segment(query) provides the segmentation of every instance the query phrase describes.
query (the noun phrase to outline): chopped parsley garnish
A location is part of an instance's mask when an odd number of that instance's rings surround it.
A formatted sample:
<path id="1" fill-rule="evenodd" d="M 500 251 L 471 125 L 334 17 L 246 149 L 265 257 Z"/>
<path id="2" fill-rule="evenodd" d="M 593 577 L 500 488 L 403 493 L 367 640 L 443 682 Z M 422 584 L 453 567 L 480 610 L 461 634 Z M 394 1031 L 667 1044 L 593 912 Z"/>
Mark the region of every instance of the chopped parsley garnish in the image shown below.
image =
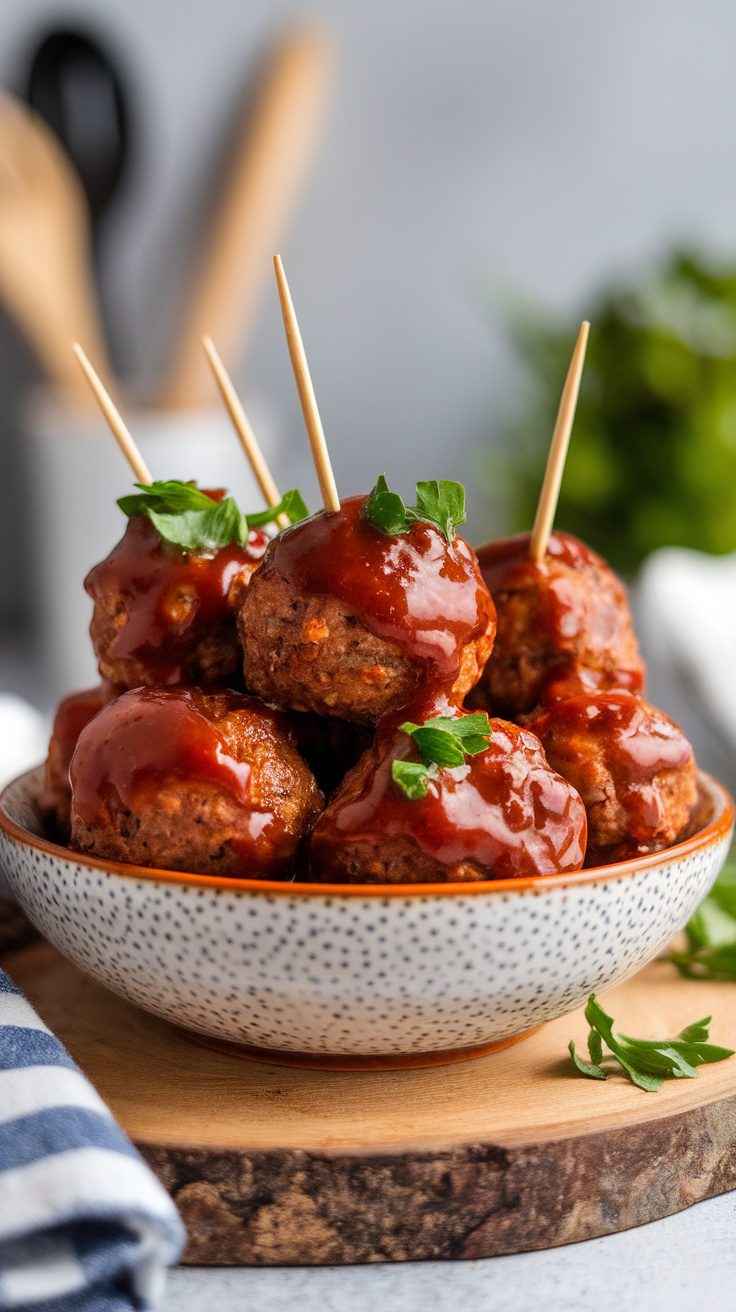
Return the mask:
<path id="1" fill-rule="evenodd" d="M 390 490 L 385 475 L 381 474 L 365 503 L 363 513 L 371 523 L 385 533 L 392 536 L 408 533 L 415 522 L 430 522 L 442 532 L 449 542 L 454 538 L 456 527 L 466 522 L 465 489 L 461 483 L 445 480 L 420 482 L 416 483 L 416 505 L 407 507 L 399 494 Z"/>
<path id="2" fill-rule="evenodd" d="M 251 514 L 242 513 L 233 498 L 228 497 L 216 502 L 193 483 L 171 480 L 135 485 L 141 492 L 120 498 L 117 503 L 126 516 L 144 515 L 151 521 L 164 541 L 186 552 L 201 551 L 215 551 L 233 544 L 246 547 L 250 529 L 275 523 L 279 515 L 285 514 L 293 524 L 306 517 L 309 511 L 299 492 L 294 489 L 286 492 L 278 506 Z"/>
<path id="3" fill-rule="evenodd" d="M 736 859 L 732 858 L 726 865 L 711 891 L 698 908 L 685 928 L 685 946 L 671 950 L 669 959 L 685 978 L 709 981 L 736 982 Z"/>
<path id="4" fill-rule="evenodd" d="M 249 528 L 263 527 L 276 522 L 279 516 L 283 514 L 294 524 L 308 517 L 310 512 L 298 489 L 289 489 L 282 497 L 280 502 L 275 507 L 268 507 L 261 511 L 251 513 L 245 516 Z"/>
<path id="5" fill-rule="evenodd" d="M 399 729 L 411 736 L 419 750 L 421 762 L 394 760 L 392 764 L 392 780 L 409 800 L 418 800 L 426 796 L 430 780 L 437 776 L 438 767 L 455 767 L 463 765 L 467 757 L 481 753 L 487 748 L 492 731 L 487 713 L 479 712 L 457 718 L 438 716 L 420 725 L 406 721 Z"/>
<path id="6" fill-rule="evenodd" d="M 592 993 L 584 1013 L 590 1027 L 588 1038 L 589 1062 L 578 1056 L 573 1040 L 569 1045 L 570 1056 L 577 1070 L 586 1077 L 598 1080 L 607 1080 L 608 1074 L 602 1063 L 617 1064 L 634 1084 L 646 1091 L 660 1091 L 665 1078 L 696 1078 L 698 1065 L 723 1061 L 733 1055 L 733 1050 L 708 1043 L 710 1016 L 687 1026 L 674 1039 L 643 1040 L 613 1031 L 614 1020 L 603 1009 Z M 610 1050 L 604 1055 L 603 1044 Z"/>
<path id="7" fill-rule="evenodd" d="M 423 763 L 401 760 L 394 760 L 392 764 L 392 780 L 409 800 L 419 800 L 427 795 L 428 788 L 428 780 L 432 776 L 430 767 Z"/>

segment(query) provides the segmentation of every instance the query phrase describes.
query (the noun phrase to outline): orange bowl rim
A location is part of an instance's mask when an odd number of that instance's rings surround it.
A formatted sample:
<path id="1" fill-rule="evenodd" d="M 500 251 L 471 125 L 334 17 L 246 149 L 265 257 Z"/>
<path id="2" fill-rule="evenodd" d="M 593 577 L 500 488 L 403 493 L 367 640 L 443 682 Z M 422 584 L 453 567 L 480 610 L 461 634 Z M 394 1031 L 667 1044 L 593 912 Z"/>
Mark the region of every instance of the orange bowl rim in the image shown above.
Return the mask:
<path id="1" fill-rule="evenodd" d="M 85 854 L 38 836 L 14 820 L 8 813 L 6 799 L 9 792 L 38 773 L 38 767 L 16 777 L 0 792 L 0 829 L 14 842 L 63 860 L 115 875 L 170 884 L 179 884 L 217 891 L 235 892 L 246 895 L 260 894 L 332 898 L 356 898 L 439 897 L 520 892 L 544 892 L 625 877 L 691 854 L 725 838 L 734 826 L 734 801 L 725 786 L 704 771 L 699 771 L 699 780 L 714 799 L 715 813 L 706 825 L 694 834 L 669 848 L 611 864 L 567 873 L 505 879 L 440 883 L 354 884 L 298 882 L 205 875 L 140 866 Z"/>

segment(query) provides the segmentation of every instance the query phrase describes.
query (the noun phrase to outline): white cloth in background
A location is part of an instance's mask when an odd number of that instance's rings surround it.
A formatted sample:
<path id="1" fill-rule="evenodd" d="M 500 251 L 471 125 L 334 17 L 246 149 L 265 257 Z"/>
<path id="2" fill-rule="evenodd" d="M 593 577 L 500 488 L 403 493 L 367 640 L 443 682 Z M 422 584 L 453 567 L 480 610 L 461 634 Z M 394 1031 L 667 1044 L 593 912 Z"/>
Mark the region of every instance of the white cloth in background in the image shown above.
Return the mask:
<path id="1" fill-rule="evenodd" d="M 44 720 L 40 713 L 24 700 L 12 694 L 0 692 L 0 788 L 4 787 L 13 778 L 44 760 L 48 744 L 48 734 Z"/>
<path id="2" fill-rule="evenodd" d="M 48 745 L 48 730 L 42 715 L 27 702 L 14 694 L 0 692 L 0 790 L 14 778 L 26 770 L 38 765 L 45 759 Z M 0 900 L 13 901 L 3 875 L 0 869 Z"/>
<path id="3" fill-rule="evenodd" d="M 654 553 L 645 564 L 638 583 L 639 623 L 644 647 L 654 660 L 674 665 L 696 693 L 712 723 L 729 742 L 736 745 L 736 553 L 718 557 L 679 548 L 669 548 Z"/>

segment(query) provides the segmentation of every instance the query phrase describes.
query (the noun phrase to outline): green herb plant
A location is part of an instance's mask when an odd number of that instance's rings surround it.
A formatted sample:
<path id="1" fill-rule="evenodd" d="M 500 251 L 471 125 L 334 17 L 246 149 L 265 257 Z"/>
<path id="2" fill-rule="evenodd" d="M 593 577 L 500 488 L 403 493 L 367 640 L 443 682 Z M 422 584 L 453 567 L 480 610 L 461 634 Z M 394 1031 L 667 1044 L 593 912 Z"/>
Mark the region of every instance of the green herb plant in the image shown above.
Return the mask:
<path id="1" fill-rule="evenodd" d="M 250 529 L 274 523 L 279 515 L 285 514 L 293 524 L 310 514 L 299 492 L 295 489 L 286 492 L 278 506 L 251 514 L 241 512 L 232 496 L 216 502 L 193 483 L 172 480 L 136 485 L 141 492 L 120 498 L 117 503 L 126 516 L 144 515 L 149 519 L 165 542 L 186 552 L 215 551 L 233 544 L 246 547 Z"/>
<path id="2" fill-rule="evenodd" d="M 416 482 L 416 505 L 407 507 L 399 494 L 390 490 L 385 475 L 381 474 L 365 503 L 363 511 L 365 517 L 376 527 L 390 536 L 407 534 L 416 522 L 427 522 L 433 524 L 442 532 L 448 541 L 453 541 L 456 527 L 466 522 L 465 490 L 462 484 L 448 480 Z"/>
<path id="3" fill-rule="evenodd" d="M 665 1078 L 696 1078 L 698 1065 L 723 1061 L 733 1055 L 733 1050 L 708 1043 L 710 1016 L 685 1027 L 674 1039 L 654 1040 L 640 1040 L 613 1030 L 614 1021 L 598 1003 L 595 994 L 591 994 L 584 1014 L 590 1027 L 588 1038 L 589 1062 L 577 1055 L 574 1040 L 569 1043 L 569 1052 L 574 1065 L 583 1076 L 598 1080 L 607 1080 L 608 1074 L 602 1063 L 617 1064 L 634 1084 L 648 1092 L 656 1092 L 662 1088 Z M 609 1051 L 604 1055 L 604 1044 Z"/>
<path id="4" fill-rule="evenodd" d="M 627 282 L 622 281 L 586 298 L 584 315 L 593 323 L 557 516 L 557 525 L 589 542 L 621 572 L 631 575 L 651 551 L 670 544 L 721 554 L 736 549 L 736 264 L 710 263 L 698 254 L 684 252 Z M 497 456 L 483 469 L 489 500 L 508 529 L 527 530 L 533 519 L 560 394 L 580 313 L 563 322 L 533 307 L 511 306 L 509 317 L 512 341 L 524 370 L 523 402 L 509 414 L 506 425 L 508 458 L 504 466 Z"/>
<path id="5" fill-rule="evenodd" d="M 394 783 L 409 800 L 419 800 L 427 795 L 430 780 L 437 778 L 439 767 L 450 768 L 464 765 L 467 757 L 481 753 L 487 748 L 492 731 L 487 713 L 479 712 L 457 718 L 438 716 L 420 725 L 406 721 L 399 728 L 412 738 L 420 753 L 421 761 L 394 760 L 392 764 L 392 778 Z"/>
<path id="6" fill-rule="evenodd" d="M 701 904 L 685 928 L 685 946 L 671 950 L 668 958 L 685 978 L 709 981 L 736 982 L 736 859 L 732 857 L 724 868 L 710 893 Z"/>

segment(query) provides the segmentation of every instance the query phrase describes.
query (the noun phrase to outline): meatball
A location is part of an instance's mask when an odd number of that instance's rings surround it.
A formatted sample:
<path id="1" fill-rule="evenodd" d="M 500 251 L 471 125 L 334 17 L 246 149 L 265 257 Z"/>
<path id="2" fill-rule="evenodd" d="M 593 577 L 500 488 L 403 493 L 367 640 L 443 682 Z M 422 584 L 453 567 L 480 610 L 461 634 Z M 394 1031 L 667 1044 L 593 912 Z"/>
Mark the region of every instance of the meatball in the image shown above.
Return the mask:
<path id="1" fill-rule="evenodd" d="M 69 776 L 69 767 L 80 733 L 89 722 L 116 694 L 111 685 L 104 683 L 97 687 L 70 694 L 61 701 L 55 715 L 45 768 L 44 785 L 39 801 L 39 807 L 45 821 L 54 834 L 67 841 L 70 829 L 71 787 Z"/>
<path id="2" fill-rule="evenodd" d="M 644 666 L 639 654 L 624 585 L 599 556 L 572 536 L 558 531 L 551 536 L 545 558 L 538 564 L 528 556 L 529 535 L 494 542 L 480 548 L 478 555 L 483 576 L 493 596 L 497 611 L 497 633 L 494 648 L 480 683 L 473 696 L 473 704 L 515 720 L 535 710 L 540 703 L 554 701 L 575 692 L 621 688 L 637 692 L 644 688 Z"/>
<path id="3" fill-rule="evenodd" d="M 426 796 L 412 801 L 392 779 L 394 759 L 418 760 L 412 740 L 399 729 L 383 734 L 344 780 L 315 826 L 310 845 L 310 877 L 316 881 L 372 884 L 469 881 L 527 877 L 577 870 L 582 866 L 586 840 L 586 811 L 574 787 L 549 767 L 540 742 L 530 730 L 492 718 L 489 747 L 457 768 L 439 769 L 429 782 Z"/>
<path id="4" fill-rule="evenodd" d="M 343 502 L 339 513 L 320 513 L 285 530 L 270 544 L 261 567 L 243 597 L 238 617 L 248 686 L 266 700 L 289 710 L 310 711 L 356 723 L 373 724 L 383 713 L 407 703 L 419 687 L 438 686 L 459 702 L 480 676 L 491 649 L 495 628 L 495 610 L 470 546 L 456 534 L 449 542 L 440 530 L 427 522 L 414 523 L 406 534 L 388 536 L 362 514 L 366 498 L 354 497 Z"/>
<path id="5" fill-rule="evenodd" d="M 184 552 L 165 543 L 145 515 L 130 518 L 124 536 L 104 561 L 91 569 L 84 586 L 95 603 L 90 630 L 101 676 L 123 689 L 145 686 L 197 683 L 210 687 L 238 682 L 243 656 L 236 631 L 235 609 L 266 548 L 268 539 L 263 533 L 252 531 L 247 550 L 235 544 L 213 552 Z"/>
<path id="6" fill-rule="evenodd" d="M 321 797 L 313 775 L 298 753 L 293 732 L 284 718 L 252 698 L 234 692 L 144 688 L 127 692 L 103 709 L 81 734 L 71 764 L 72 802 L 71 844 L 76 850 L 140 865 L 224 876 L 279 878 L 291 875 L 302 841 L 321 809 Z"/>
<path id="7" fill-rule="evenodd" d="M 551 765 L 575 786 L 586 805 L 589 839 L 585 865 L 594 866 L 666 848 L 677 841 L 688 828 L 697 799 L 697 774 L 692 748 L 678 726 L 662 712 L 629 692 L 584 694 L 551 706 L 531 724 L 544 746 Z"/>

